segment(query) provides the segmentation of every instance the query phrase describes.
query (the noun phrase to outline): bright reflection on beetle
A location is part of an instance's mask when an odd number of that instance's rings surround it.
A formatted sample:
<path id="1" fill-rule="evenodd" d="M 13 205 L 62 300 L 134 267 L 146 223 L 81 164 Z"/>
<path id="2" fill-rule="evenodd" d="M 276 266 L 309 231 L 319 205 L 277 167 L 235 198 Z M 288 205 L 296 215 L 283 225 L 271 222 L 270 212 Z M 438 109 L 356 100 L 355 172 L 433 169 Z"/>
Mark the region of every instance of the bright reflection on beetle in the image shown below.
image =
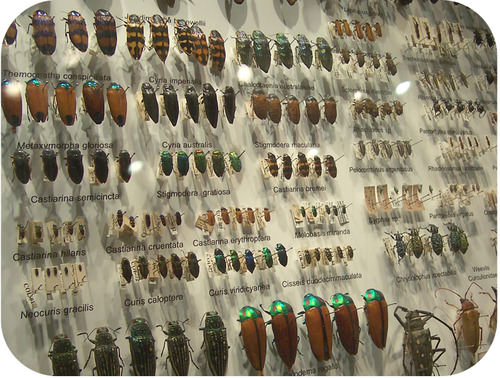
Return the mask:
<path id="1" fill-rule="evenodd" d="M 395 92 L 398 95 L 402 95 L 404 94 L 410 89 L 411 85 L 411 81 L 406 81 L 401 83 L 396 87 Z"/>

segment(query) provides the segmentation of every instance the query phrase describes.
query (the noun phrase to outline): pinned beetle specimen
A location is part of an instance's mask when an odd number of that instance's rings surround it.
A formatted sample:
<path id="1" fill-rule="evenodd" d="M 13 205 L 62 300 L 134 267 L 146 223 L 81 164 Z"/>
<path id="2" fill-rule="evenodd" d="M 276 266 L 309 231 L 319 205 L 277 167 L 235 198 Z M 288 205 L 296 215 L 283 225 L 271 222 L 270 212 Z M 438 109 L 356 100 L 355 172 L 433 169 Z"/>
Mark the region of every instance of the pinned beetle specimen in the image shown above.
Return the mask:
<path id="1" fill-rule="evenodd" d="M 143 22 L 137 15 L 133 14 L 128 16 L 127 17 L 126 25 L 127 39 L 127 46 L 130 54 L 134 60 L 139 60 L 142 54 L 144 48 L 145 42 Z"/>
<path id="2" fill-rule="evenodd" d="M 92 157 L 94 169 L 94 173 L 99 183 L 106 183 L 108 176 L 109 171 L 108 164 L 108 154 L 101 150 L 96 150 Z"/>
<path id="3" fill-rule="evenodd" d="M 168 117 L 173 126 L 176 126 L 178 120 L 179 110 L 179 106 L 177 94 L 175 90 L 171 84 L 164 84 L 163 91 L 162 95 L 164 100 L 165 110 Z"/>
<path id="4" fill-rule="evenodd" d="M 291 122 L 295 124 L 298 124 L 300 120 L 300 109 L 298 100 L 295 96 L 291 95 L 290 95 L 286 97 L 286 107 L 288 116 Z"/>
<path id="5" fill-rule="evenodd" d="M 327 169 L 327 171 L 332 178 L 336 178 L 337 176 L 337 169 L 336 165 L 335 160 L 331 155 L 327 155 L 325 158 L 325 162 Z"/>
<path id="6" fill-rule="evenodd" d="M 266 265 L 268 268 L 272 268 L 274 261 L 273 263 L 273 259 L 272 254 L 270 249 L 266 247 L 265 246 L 262 250 L 262 254 L 264 255 Z"/>
<path id="7" fill-rule="evenodd" d="M 421 238 L 419 234 L 419 229 L 417 228 L 413 228 L 411 229 L 410 230 L 410 239 L 407 245 L 407 249 L 408 247 L 412 252 L 416 258 L 420 258 L 423 252 L 423 243 Z"/>
<path id="8" fill-rule="evenodd" d="M 183 270 L 181 261 L 178 255 L 174 253 L 173 253 L 170 258 L 170 261 L 174 275 L 179 280 L 181 280 L 183 274 Z"/>
<path id="9" fill-rule="evenodd" d="M 322 162 L 319 156 L 315 155 L 313 158 L 313 166 L 316 176 L 319 177 L 322 175 Z"/>
<path id="10" fill-rule="evenodd" d="M 161 328 L 163 333 L 167 336 L 162 351 L 162 356 L 164 349 L 166 343 L 168 351 L 167 361 L 169 359 L 175 375 L 184 376 L 188 375 L 189 370 L 190 360 L 198 368 L 192 359 L 191 353 L 189 349 L 193 350 L 190 345 L 189 340 L 186 336 L 183 324 L 176 321 L 171 321 L 167 323 L 167 331 L 165 331 L 161 325 L 157 326 Z"/>
<path id="11" fill-rule="evenodd" d="M 286 249 L 282 244 L 278 243 L 276 246 L 276 250 L 278 255 L 278 260 L 281 265 L 285 267 L 287 266 L 288 258 Z"/>
<path id="12" fill-rule="evenodd" d="M 3 40 L 3 44 L 6 45 L 12 45 L 17 39 L 17 27 L 16 20 L 14 20 L 8 28 Z"/>
<path id="13" fill-rule="evenodd" d="M 321 37 L 317 37 L 316 44 L 318 48 L 317 52 L 319 60 L 322 66 L 329 72 L 331 72 L 333 65 L 333 61 L 332 50 L 325 38 Z"/>
<path id="14" fill-rule="evenodd" d="M 196 123 L 198 123 L 199 117 L 199 104 L 198 95 L 194 87 L 193 86 L 189 86 L 186 91 L 185 94 L 186 103 L 189 114 L 192 120 Z"/>
<path id="15" fill-rule="evenodd" d="M 106 327 L 99 327 L 96 331 L 96 336 L 95 340 L 90 339 L 90 334 L 86 332 L 79 333 L 78 335 L 86 335 L 88 341 L 95 345 L 89 352 L 89 356 L 84 366 L 85 370 L 93 351 L 94 353 L 95 368 L 93 368 L 92 373 L 97 372 L 97 375 L 102 376 L 119 376 L 123 371 L 123 366 L 124 364 L 120 354 L 120 349 L 114 342 L 118 339 L 111 334 L 110 330 Z M 118 329 L 111 331 L 116 332 Z"/>
<path id="16" fill-rule="evenodd" d="M 268 152 L 267 156 L 268 156 L 266 160 L 268 164 L 269 174 L 270 172 L 271 176 L 276 177 L 278 176 L 278 168 L 276 156 L 273 153 L 269 152 Z"/>
<path id="17" fill-rule="evenodd" d="M 47 120 L 48 112 L 48 98 L 47 83 L 42 83 L 40 79 L 35 78 L 28 81 L 26 85 L 26 99 L 30 113 L 33 118 L 36 122 L 44 122 Z M 9 94 L 5 94 L 8 102 L 8 99 Z M 4 95 L 2 92 L 2 97 Z"/>
<path id="18" fill-rule="evenodd" d="M 168 26 L 166 20 L 160 15 L 156 14 L 148 19 L 150 25 L 152 37 L 152 43 L 155 50 L 158 56 L 162 62 L 165 62 L 169 52 L 169 44 L 170 46 Z"/>
<path id="19" fill-rule="evenodd" d="M 173 169 L 173 157 L 171 153 L 167 151 L 163 151 L 160 156 L 160 163 L 162 171 L 165 176 L 169 176 L 171 173 Z"/>
<path id="20" fill-rule="evenodd" d="M 368 289 L 365 293 L 363 297 L 365 301 L 364 310 L 368 324 L 368 332 L 375 345 L 380 349 L 384 349 L 386 345 L 388 328 L 388 306 L 383 294 L 379 291 L 375 289 Z"/>
<path id="21" fill-rule="evenodd" d="M 121 269 L 121 274 L 127 283 L 130 283 L 132 279 L 133 276 L 132 269 L 130 262 L 127 258 L 122 258 L 120 265 Z"/>
<path id="22" fill-rule="evenodd" d="M 195 278 L 198 278 L 200 269 L 199 266 L 199 261 L 201 260 L 198 260 L 196 254 L 193 252 L 188 252 L 187 258 L 188 264 L 189 273 Z"/>
<path id="23" fill-rule="evenodd" d="M 69 35 L 71 41 L 76 48 L 82 52 L 87 51 L 88 45 L 88 34 L 85 20 L 79 12 L 73 10 L 69 12 L 66 19 L 65 18 L 67 28 L 66 35 Z"/>
<path id="24" fill-rule="evenodd" d="M 159 119 L 159 108 L 155 92 L 153 88 L 150 83 L 144 82 L 141 87 L 142 97 L 143 104 L 148 115 L 154 123 L 158 123 Z"/>
<path id="25" fill-rule="evenodd" d="M 209 51 L 207 42 L 206 37 L 204 33 L 201 28 L 197 25 L 192 25 L 191 27 L 192 49 L 192 53 L 199 63 L 203 65 L 207 65 L 209 56 Z"/>
<path id="26" fill-rule="evenodd" d="M 304 296 L 303 305 L 305 311 L 298 314 L 305 314 L 305 323 L 307 328 L 310 346 L 315 358 L 319 361 L 325 361 L 332 358 L 332 335 L 333 335 L 331 318 L 327 307 L 325 301 L 321 298 L 309 293 Z"/>
<path id="27" fill-rule="evenodd" d="M 271 121 L 277 124 L 280 122 L 282 113 L 281 105 L 281 101 L 280 100 L 277 96 L 273 94 L 269 94 L 267 97 L 267 110 L 269 118 Z"/>
<path id="28" fill-rule="evenodd" d="M 221 273 L 226 273 L 226 262 L 225 257 L 222 250 L 218 248 L 217 247 L 214 251 L 214 254 L 216 265 L 218 269 Z"/>
<path id="29" fill-rule="evenodd" d="M 52 368 L 54 376 L 79 376 L 81 370 L 78 363 L 76 347 L 72 345 L 71 341 L 67 335 L 59 334 L 53 338 L 51 347 L 49 351 L 48 356 L 52 363 Z"/>
<path id="30" fill-rule="evenodd" d="M 228 350 L 229 348 L 227 340 L 227 330 L 221 318 L 216 311 L 205 312 L 205 323 L 204 327 L 199 329 L 203 332 L 202 350 L 204 345 L 205 347 L 204 353 L 207 359 L 210 370 L 214 376 L 224 376 L 227 368 L 228 360 Z"/>
<path id="31" fill-rule="evenodd" d="M 254 113 L 259 119 L 264 120 L 267 118 L 268 105 L 267 104 L 267 97 L 265 93 L 262 89 L 256 89 L 258 88 L 254 89 L 252 93 L 251 100 L 252 108 Z"/>
<path id="32" fill-rule="evenodd" d="M 438 335 L 431 336 L 431 331 L 424 327 L 430 319 L 435 319 L 447 327 L 452 334 L 457 347 L 457 342 L 455 336 L 451 327 L 433 314 L 429 312 L 421 310 L 410 310 L 401 306 L 397 306 L 394 312 L 394 315 L 403 328 L 405 333 L 403 341 L 403 365 L 406 375 L 432 375 L 433 369 L 437 361 L 445 352 L 446 348 L 438 348 L 441 339 Z M 453 368 L 450 374 L 451 376 L 455 370 L 458 359 L 458 347 L 457 350 L 457 357 Z M 401 318 L 398 312 L 405 312 L 405 321 Z M 434 347 L 432 341 L 438 341 Z"/>
<path id="33" fill-rule="evenodd" d="M 347 352 L 352 355 L 357 355 L 359 344 L 359 336 L 360 332 L 359 321 L 356 307 L 351 297 L 346 294 L 336 293 L 332 299 L 332 303 L 335 313 L 334 318 L 337 326 L 337 330 L 341 343 Z"/>
<path id="34" fill-rule="evenodd" d="M 255 269 L 256 265 L 253 253 L 251 250 L 247 249 L 245 251 L 245 262 L 248 270 L 252 274 Z"/>
<path id="35" fill-rule="evenodd" d="M 299 152 L 298 155 L 298 165 L 299 175 L 302 177 L 308 177 L 309 175 L 309 165 L 307 157 L 301 152 Z"/>
<path id="36" fill-rule="evenodd" d="M 456 252 L 461 251 L 464 255 L 467 250 L 469 245 L 467 237 L 465 233 L 461 228 L 451 222 L 447 224 L 447 228 L 449 229 L 450 233 L 448 237 L 448 243 L 451 251 Z"/>
<path id="37" fill-rule="evenodd" d="M 324 99 L 324 112 L 326 120 L 331 124 L 334 124 L 337 118 L 337 106 L 336 102 L 334 98 L 330 96 Z"/>
<path id="38" fill-rule="evenodd" d="M 216 93 L 213 87 L 210 83 L 204 83 L 203 86 L 203 97 L 202 101 L 204 106 L 205 113 L 212 127 L 215 128 L 217 127 L 218 119 L 218 102 L 217 98 Z"/>
<path id="39" fill-rule="evenodd" d="M 125 337 L 128 339 L 130 347 L 130 352 L 132 360 L 131 364 L 135 375 L 140 376 L 154 376 L 156 371 L 156 360 L 155 341 L 152 335 L 151 330 L 145 318 L 136 318 L 131 321 L 130 328 L 130 336 Z"/>
<path id="40" fill-rule="evenodd" d="M 430 224 L 427 229 L 431 234 L 431 245 L 433 250 L 438 256 L 442 254 L 443 250 L 443 239 L 441 235 L 439 234 L 439 230 L 437 226 Z"/>
<path id="41" fill-rule="evenodd" d="M 271 61 L 271 56 L 268 38 L 264 34 L 261 30 L 255 30 L 252 34 L 253 47 L 254 57 L 256 63 L 259 68 L 266 73 L 268 72 L 270 67 Z"/>
<path id="42" fill-rule="evenodd" d="M 209 43 L 210 57 L 212 64 L 212 68 L 216 71 L 221 72 L 224 66 L 226 57 L 225 47 L 224 45 L 225 41 L 217 30 L 211 30 L 209 38 Z"/>
<path id="43" fill-rule="evenodd" d="M 222 152 L 218 150 L 214 150 L 212 153 L 212 166 L 213 170 L 217 177 L 221 177 L 224 175 L 225 167 L 224 157 Z"/>
<path id="44" fill-rule="evenodd" d="M 128 183 L 131 177 L 132 172 L 130 168 L 131 166 L 131 162 L 132 158 L 135 154 L 131 156 L 128 151 L 125 150 L 121 150 L 118 155 L 117 160 L 119 171 L 119 177 L 126 183 Z"/>
<path id="45" fill-rule="evenodd" d="M 281 62 L 286 68 L 290 69 L 293 65 L 293 54 L 291 48 L 290 43 L 288 39 L 284 33 L 276 33 L 276 43 L 278 52 Z"/>
<path id="46" fill-rule="evenodd" d="M 106 94 L 107 94 L 108 105 L 113 119 L 116 124 L 120 127 L 124 126 L 126 120 L 127 110 L 127 106 L 126 91 L 118 84 L 113 82 L 108 86 Z"/>
<path id="47" fill-rule="evenodd" d="M 284 154 L 282 157 L 282 161 L 283 161 L 282 165 L 283 173 L 283 177 L 285 177 L 288 181 L 291 177 L 293 172 L 292 162 L 291 158 L 288 154 Z"/>
<path id="48" fill-rule="evenodd" d="M 295 38 L 298 44 L 298 54 L 304 65 L 308 68 L 310 68 L 312 64 L 313 58 L 312 50 L 311 45 L 309 41 L 306 36 L 302 34 L 298 34 Z"/>
<path id="49" fill-rule="evenodd" d="M 166 258 L 162 255 L 158 255 L 157 258 L 157 262 L 158 270 L 160 274 L 163 278 L 166 278 L 168 274 L 168 267 Z"/>
<path id="50" fill-rule="evenodd" d="M 252 43 L 250 37 L 243 31 L 236 31 L 236 50 L 238 55 L 238 59 L 240 64 L 244 64 L 248 66 L 252 66 L 253 59 L 252 50 Z"/>
<path id="51" fill-rule="evenodd" d="M 175 21 L 175 34 L 177 38 L 178 43 L 181 48 L 188 56 L 191 55 L 193 48 L 193 37 L 191 29 L 185 20 L 177 19 Z"/>
<path id="52" fill-rule="evenodd" d="M 206 172 L 207 164 L 206 156 L 204 152 L 201 150 L 196 150 L 194 153 L 194 159 L 195 165 L 197 170 L 202 174 Z"/>
<path id="53" fill-rule="evenodd" d="M 229 161 L 232 168 L 235 172 L 240 172 L 242 168 L 241 158 L 240 160 L 240 158 L 243 153 L 242 152 L 239 156 L 236 152 L 230 152 L 229 155 Z"/>
<path id="54" fill-rule="evenodd" d="M 309 96 L 305 99 L 306 107 L 306 114 L 309 120 L 313 125 L 317 125 L 319 123 L 320 119 L 320 113 L 319 104 L 315 97 L 311 96 Z"/>
<path id="55" fill-rule="evenodd" d="M 68 174 L 71 180 L 76 184 L 80 184 L 83 178 L 84 168 L 82 159 L 82 155 L 79 149 L 68 149 L 67 154 L 66 163 L 68 171 Z"/>
<path id="56" fill-rule="evenodd" d="M 111 56 L 115 53 L 117 41 L 116 26 L 115 19 L 108 10 L 100 9 L 95 12 L 94 26 L 96 31 L 97 41 L 100 48 L 103 53 L 108 56 Z"/>
<path id="57" fill-rule="evenodd" d="M 62 122 L 67 126 L 73 125 L 76 118 L 76 96 L 75 89 L 69 82 L 65 81 L 59 81 L 56 87 L 55 92 L 55 96 L 57 104 L 57 110 Z"/>
<path id="58" fill-rule="evenodd" d="M 99 83 L 93 80 L 89 80 L 83 84 L 82 92 L 86 111 L 92 119 L 96 124 L 101 124 L 104 119 L 104 96 L 103 92 L 102 87 Z"/>
<path id="59" fill-rule="evenodd" d="M 33 12 L 33 16 L 31 17 L 32 23 L 29 25 L 33 27 L 33 36 L 35 43 L 39 50 L 43 55 L 52 55 L 56 48 L 56 40 L 55 25 L 53 21 L 54 17 L 50 17 L 45 11 L 39 9 Z"/>
<path id="60" fill-rule="evenodd" d="M 12 164 L 14 172 L 19 181 L 23 184 L 27 184 L 30 180 L 31 172 L 30 157 L 25 151 L 21 150 L 16 150 L 11 158 L 12 160 Z"/>
<path id="61" fill-rule="evenodd" d="M 56 152 L 52 150 L 44 149 L 41 154 L 42 162 L 42 168 L 45 176 L 49 181 L 53 182 L 57 178 L 58 172 L 58 166 L 56 158 Z"/>
<path id="62" fill-rule="evenodd" d="M 232 86 L 226 86 L 225 90 L 223 92 L 224 108 L 224 112 L 229 123 L 233 124 L 234 121 L 236 108 L 235 101 L 236 94 Z"/>
<path id="63" fill-rule="evenodd" d="M 189 158 L 187 154 L 183 151 L 179 151 L 178 153 L 177 151 L 177 168 L 180 175 L 181 176 L 186 176 L 189 170 Z"/>
<path id="64" fill-rule="evenodd" d="M 145 279 L 148 277 L 149 273 L 149 266 L 147 258 L 143 256 L 140 256 L 137 261 L 138 268 L 139 274 L 141 278 Z M 133 221 L 135 219 L 132 217 L 130 217 L 131 222 L 130 222 L 132 227 L 136 227 Z"/>
<path id="65" fill-rule="evenodd" d="M 3 112 L 7 122 L 12 126 L 12 130 L 15 134 L 16 130 L 16 127 L 20 126 L 22 119 L 22 100 L 20 86 L 18 82 L 13 82 L 7 79 L 2 81 L 1 88 L 1 103 Z"/>
<path id="66" fill-rule="evenodd" d="M 265 363 L 267 343 L 266 330 L 265 324 L 261 313 L 257 308 L 246 306 L 239 311 L 239 318 L 238 320 L 241 324 L 241 330 L 240 335 L 242 339 L 244 347 L 247 357 L 251 364 L 257 371 L 259 375 L 263 375 L 263 371 Z"/>
<path id="67" fill-rule="evenodd" d="M 386 63 L 388 72 L 393 76 L 396 75 L 397 71 L 397 67 L 396 64 L 395 64 L 391 54 L 390 53 L 386 53 Z"/>

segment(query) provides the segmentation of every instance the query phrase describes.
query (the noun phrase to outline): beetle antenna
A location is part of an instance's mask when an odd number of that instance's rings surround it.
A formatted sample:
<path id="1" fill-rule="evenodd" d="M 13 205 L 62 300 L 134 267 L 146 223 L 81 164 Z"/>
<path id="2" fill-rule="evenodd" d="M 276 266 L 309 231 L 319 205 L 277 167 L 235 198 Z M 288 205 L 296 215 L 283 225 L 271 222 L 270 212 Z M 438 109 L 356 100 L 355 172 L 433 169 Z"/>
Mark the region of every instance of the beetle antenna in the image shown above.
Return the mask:
<path id="1" fill-rule="evenodd" d="M 450 374 L 452 376 L 456 368 L 459 356 L 459 352 L 458 343 L 457 339 L 453 330 L 449 325 L 442 320 L 431 313 L 431 317 L 438 321 L 448 328 L 452 334 L 453 336 L 456 348 L 456 357 L 455 361 L 454 366 Z"/>
<path id="2" fill-rule="evenodd" d="M 467 297 L 467 294 L 471 288 L 474 284 L 480 288 L 482 290 L 484 290 L 481 286 L 474 281 L 474 282 L 471 283 L 464 296 L 465 297 Z"/>
<path id="3" fill-rule="evenodd" d="M 202 317 L 200 321 L 200 327 L 201 327 L 203 320 L 206 316 L 206 312 Z"/>
<path id="4" fill-rule="evenodd" d="M 437 295 L 436 295 L 439 290 L 443 290 L 448 291 L 456 295 L 460 298 L 461 298 L 463 297 L 454 291 L 450 289 L 446 288 L 439 288 L 437 289 L 436 289 L 435 293 L 435 297 L 437 297 Z"/>
<path id="5" fill-rule="evenodd" d="M 259 304 L 259 306 L 263 311 L 269 315 L 271 315 L 271 313 L 263 308 L 262 304 Z"/>

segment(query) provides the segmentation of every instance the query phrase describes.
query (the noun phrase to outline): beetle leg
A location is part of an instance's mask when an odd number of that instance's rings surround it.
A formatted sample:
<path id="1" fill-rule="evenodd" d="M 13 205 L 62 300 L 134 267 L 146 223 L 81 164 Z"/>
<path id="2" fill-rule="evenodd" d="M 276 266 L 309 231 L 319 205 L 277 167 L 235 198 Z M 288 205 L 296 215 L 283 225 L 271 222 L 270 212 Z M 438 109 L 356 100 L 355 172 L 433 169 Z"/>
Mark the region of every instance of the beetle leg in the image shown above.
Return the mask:
<path id="1" fill-rule="evenodd" d="M 161 354 L 161 356 L 163 356 L 165 345 L 167 341 L 167 339 L 165 339 L 164 342 Z M 168 355 L 167 360 L 169 357 Z"/>
<path id="2" fill-rule="evenodd" d="M 190 359 L 194 366 L 199 370 L 199 368 L 194 361 L 192 355 L 192 353 L 188 353 L 190 354 Z M 188 343 L 188 345 L 191 347 L 189 344 L 189 340 Z"/>
<path id="3" fill-rule="evenodd" d="M 446 300 L 445 299 L 445 303 L 450 306 L 456 308 L 458 310 L 460 310 L 460 308 L 453 304 L 452 304 Z"/>
<path id="4" fill-rule="evenodd" d="M 94 353 L 95 349 L 96 348 L 94 348 L 90 350 L 88 358 L 85 364 L 83 369 L 85 369 L 87 365 L 90 360 L 90 358 L 92 354 L 93 351 Z"/>

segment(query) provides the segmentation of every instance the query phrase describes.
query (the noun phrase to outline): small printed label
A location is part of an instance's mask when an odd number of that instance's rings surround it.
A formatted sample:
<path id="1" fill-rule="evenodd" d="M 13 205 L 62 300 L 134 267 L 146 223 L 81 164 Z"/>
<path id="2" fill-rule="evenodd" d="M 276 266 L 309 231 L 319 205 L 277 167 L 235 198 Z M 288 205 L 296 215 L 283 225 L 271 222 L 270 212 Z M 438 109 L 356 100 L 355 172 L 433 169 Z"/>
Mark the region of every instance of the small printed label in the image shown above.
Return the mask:
<path id="1" fill-rule="evenodd" d="M 215 289 L 211 288 L 208 292 L 209 296 L 213 297 L 220 296 L 224 296 L 240 294 L 244 294 L 261 293 L 270 290 L 270 285 L 268 284 L 260 283 L 262 284 L 245 286 L 246 285 L 231 287 L 233 288 L 227 288 Z"/>
<path id="2" fill-rule="evenodd" d="M 156 304 L 170 303 L 178 301 L 183 301 L 185 297 L 181 294 L 170 294 L 168 295 L 159 295 L 147 298 L 140 298 L 132 299 L 128 298 L 124 300 L 124 306 L 129 307 L 136 306 L 140 306 Z"/>

